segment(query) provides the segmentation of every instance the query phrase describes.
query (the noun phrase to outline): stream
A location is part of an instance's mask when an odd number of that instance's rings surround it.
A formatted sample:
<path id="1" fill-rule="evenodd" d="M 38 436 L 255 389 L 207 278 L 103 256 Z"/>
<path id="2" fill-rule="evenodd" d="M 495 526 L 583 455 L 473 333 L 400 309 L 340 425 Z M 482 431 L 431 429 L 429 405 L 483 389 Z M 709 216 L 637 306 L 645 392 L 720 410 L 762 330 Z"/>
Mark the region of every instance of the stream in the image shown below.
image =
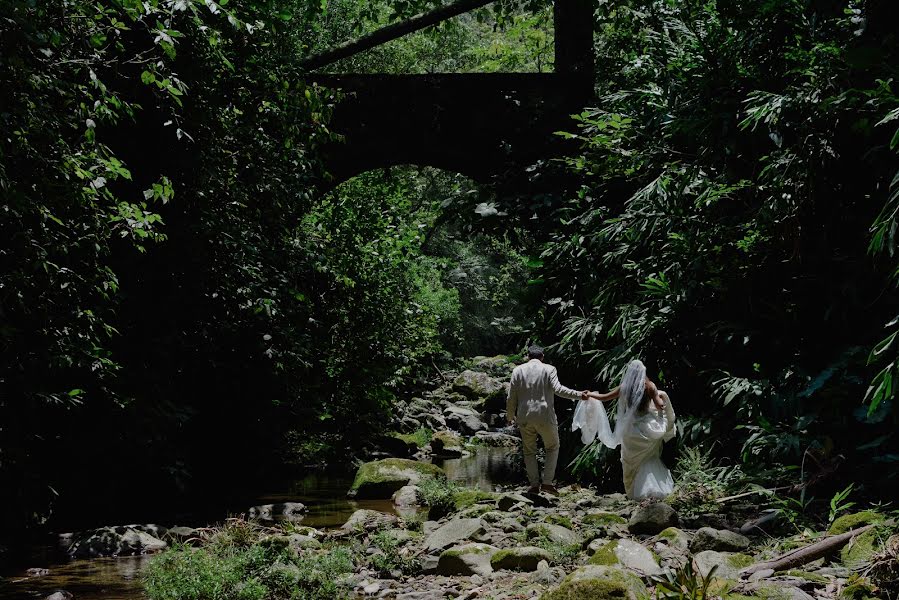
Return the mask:
<path id="1" fill-rule="evenodd" d="M 77 600 L 140 600 L 144 598 L 140 577 L 142 570 L 150 560 L 150 556 L 72 560 L 62 558 L 54 547 L 34 547 L 29 563 L 22 569 L 2 573 L 0 580 L 0 600 L 41 599 L 58 589 L 71 592 Z M 345 495 L 353 480 L 354 473 L 312 473 L 301 479 L 287 482 L 278 489 L 269 490 L 257 497 L 254 504 L 285 502 L 301 502 L 309 508 L 301 524 L 323 529 L 340 527 L 356 509 L 370 509 L 391 513 L 397 512 L 391 500 L 350 500 Z M 490 491 L 499 486 L 516 482 L 517 475 L 512 462 L 514 451 L 504 448 L 480 447 L 469 456 L 453 459 L 433 459 L 433 463 L 443 468 L 450 480 L 465 486 Z M 49 569 L 49 575 L 28 577 L 25 568 L 36 567 Z M 235 507 L 234 512 L 241 512 L 248 507 Z M 206 523 L 194 523 L 193 526 L 202 526 Z"/>

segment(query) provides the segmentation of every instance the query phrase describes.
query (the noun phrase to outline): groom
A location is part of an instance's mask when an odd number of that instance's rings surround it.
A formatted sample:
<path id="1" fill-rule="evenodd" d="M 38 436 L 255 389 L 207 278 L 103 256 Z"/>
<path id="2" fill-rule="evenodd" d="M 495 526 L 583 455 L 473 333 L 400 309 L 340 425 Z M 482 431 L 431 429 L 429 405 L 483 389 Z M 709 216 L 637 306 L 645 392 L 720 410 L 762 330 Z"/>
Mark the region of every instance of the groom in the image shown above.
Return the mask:
<path id="1" fill-rule="evenodd" d="M 546 454 L 541 490 L 554 494 L 558 493 L 553 484 L 559 451 L 558 423 L 554 408 L 554 395 L 574 400 L 587 399 L 587 392 L 578 392 L 560 384 L 556 368 L 543 362 L 545 352 L 538 346 L 529 346 L 528 351 L 528 362 L 518 366 L 513 370 L 507 404 L 507 420 L 509 424 L 517 424 L 521 434 L 525 464 L 530 486 L 528 493 L 539 493 L 541 489 L 537 458 L 537 436 L 542 439 Z"/>

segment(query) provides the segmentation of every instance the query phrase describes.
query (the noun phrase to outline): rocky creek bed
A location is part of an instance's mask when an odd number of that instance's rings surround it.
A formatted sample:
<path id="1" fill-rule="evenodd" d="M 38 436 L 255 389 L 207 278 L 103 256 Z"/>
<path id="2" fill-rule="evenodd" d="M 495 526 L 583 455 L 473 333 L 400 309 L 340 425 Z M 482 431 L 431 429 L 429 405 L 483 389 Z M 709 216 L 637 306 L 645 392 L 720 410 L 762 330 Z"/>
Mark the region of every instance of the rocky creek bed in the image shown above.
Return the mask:
<path id="1" fill-rule="evenodd" d="M 571 600 L 583 598 L 645 600 L 653 597 L 827 599 L 894 598 L 899 540 L 889 515 L 869 510 L 836 518 L 826 531 L 801 532 L 760 513 L 754 497 L 721 505 L 717 512 L 683 515 L 664 502 L 636 503 L 619 494 L 605 494 L 576 485 L 561 488 L 559 496 L 528 494 L 513 484 L 448 477 L 440 461 L 502 449 L 514 454 L 520 442 L 514 434 L 498 429 L 510 363 L 501 357 L 476 362 L 478 368 L 455 374 L 443 385 L 402 405 L 393 426 L 396 432 L 381 439 L 346 490 L 353 502 L 373 502 L 354 511 L 338 526 L 311 526 L 309 507 L 286 496 L 246 509 L 241 516 L 210 528 L 127 525 L 62 535 L 59 541 L 73 558 L 91 558 L 87 565 L 110 560 L 98 557 L 154 555 L 138 580 L 134 568 L 126 570 L 131 584 L 105 597 L 80 588 L 75 595 L 92 598 L 224 598 L 383 598 L 405 600 L 460 598 Z M 792 549 L 808 547 L 856 531 L 848 540 L 791 568 L 765 564 Z M 27 583 L 51 576 L 37 569 L 0 587 L 0 597 L 49 597 L 47 586 Z M 140 580 L 147 592 L 137 591 L 133 582 Z"/>

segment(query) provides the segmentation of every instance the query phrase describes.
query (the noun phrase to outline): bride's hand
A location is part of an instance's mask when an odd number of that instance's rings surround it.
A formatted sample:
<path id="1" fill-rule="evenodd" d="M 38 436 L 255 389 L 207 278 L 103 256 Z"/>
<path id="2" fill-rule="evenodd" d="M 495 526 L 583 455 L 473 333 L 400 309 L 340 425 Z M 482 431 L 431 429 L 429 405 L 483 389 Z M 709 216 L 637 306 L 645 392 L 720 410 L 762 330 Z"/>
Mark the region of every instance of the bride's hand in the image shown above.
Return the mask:
<path id="1" fill-rule="evenodd" d="M 663 411 L 665 407 L 665 401 L 661 394 L 657 392 L 653 399 L 652 399 L 658 411 Z"/>

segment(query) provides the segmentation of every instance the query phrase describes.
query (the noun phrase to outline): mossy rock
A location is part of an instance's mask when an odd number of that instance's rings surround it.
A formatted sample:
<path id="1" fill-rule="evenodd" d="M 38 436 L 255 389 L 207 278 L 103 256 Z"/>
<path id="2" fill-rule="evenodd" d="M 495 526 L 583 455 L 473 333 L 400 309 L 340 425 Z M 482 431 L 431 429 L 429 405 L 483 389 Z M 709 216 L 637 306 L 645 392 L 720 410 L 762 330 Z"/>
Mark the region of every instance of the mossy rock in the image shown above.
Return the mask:
<path id="1" fill-rule="evenodd" d="M 423 478 L 427 477 L 446 478 L 443 470 L 435 465 L 407 459 L 390 458 L 366 463 L 360 466 L 347 496 L 363 499 L 390 499 L 395 491 L 411 483 L 417 483 Z"/>
<path id="2" fill-rule="evenodd" d="M 457 510 L 462 510 L 473 506 L 479 503 L 485 503 L 489 502 L 489 504 L 484 504 L 481 513 L 489 512 L 495 509 L 495 504 L 498 494 L 481 490 L 470 488 L 460 488 L 455 491 L 453 495 L 454 503 Z"/>
<path id="3" fill-rule="evenodd" d="M 861 512 L 845 515 L 838 518 L 832 523 L 827 532 L 830 535 L 838 535 L 866 525 L 882 521 L 885 517 L 874 511 L 868 510 Z"/>
<path id="4" fill-rule="evenodd" d="M 632 540 L 622 539 L 611 541 L 597 549 L 589 561 L 590 565 L 613 566 L 620 566 L 632 571 L 636 571 L 645 576 L 661 575 L 661 571 L 656 558 L 652 553 L 640 544 Z"/>
<path id="5" fill-rule="evenodd" d="M 704 577 L 708 574 L 713 566 L 717 566 L 714 576 L 721 579 L 740 579 L 740 570 L 751 565 L 755 562 L 752 557 L 745 554 L 720 552 L 709 550 L 700 552 L 694 555 L 693 560 L 697 571 Z"/>
<path id="6" fill-rule="evenodd" d="M 568 529 L 573 530 L 575 525 L 572 522 L 570 517 L 562 515 L 554 514 L 549 514 L 544 518 L 544 522 L 556 525 L 559 525 Z"/>
<path id="7" fill-rule="evenodd" d="M 578 569 L 565 578 L 558 587 L 543 594 L 540 600 L 650 600 L 650 596 L 645 586 L 637 576 L 617 568 L 604 566 L 588 565 Z"/>
<path id="8" fill-rule="evenodd" d="M 842 589 L 838 597 L 841 600 L 877 600 L 878 596 L 876 595 L 877 591 L 874 585 L 868 579 L 853 574 Z"/>
<path id="9" fill-rule="evenodd" d="M 682 530 L 676 527 L 668 527 L 657 535 L 657 539 L 672 547 L 686 550 L 688 548 L 690 539 L 689 535 Z"/>
<path id="10" fill-rule="evenodd" d="M 881 550 L 881 542 L 878 533 L 875 529 L 871 529 L 855 537 L 841 549 L 840 554 L 842 564 L 851 569 L 855 569 L 871 562 L 872 557 Z"/>
<path id="11" fill-rule="evenodd" d="M 494 570 L 499 570 L 503 569 L 517 571 L 524 571 L 529 572 L 536 571 L 540 561 L 552 562 L 552 557 L 548 551 L 541 548 L 530 546 L 501 550 L 491 557 L 491 565 Z"/>
<path id="12" fill-rule="evenodd" d="M 627 525 L 627 520 L 619 515 L 609 512 L 600 512 L 585 515 L 582 520 L 585 526 L 606 527 L 612 525 Z"/>

